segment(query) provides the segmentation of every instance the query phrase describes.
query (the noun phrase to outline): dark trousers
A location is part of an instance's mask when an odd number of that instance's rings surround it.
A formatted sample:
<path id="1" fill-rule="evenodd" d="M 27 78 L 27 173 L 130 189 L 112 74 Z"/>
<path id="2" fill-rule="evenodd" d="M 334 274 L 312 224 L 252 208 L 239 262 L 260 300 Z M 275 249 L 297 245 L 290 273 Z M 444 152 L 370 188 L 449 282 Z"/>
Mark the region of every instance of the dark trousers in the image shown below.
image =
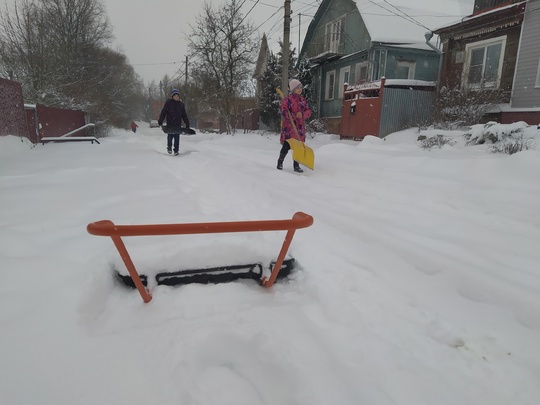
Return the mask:
<path id="1" fill-rule="evenodd" d="M 289 151 L 290 149 L 290 144 L 286 141 L 284 141 L 280 153 L 281 156 L 285 157 Z"/>
<path id="2" fill-rule="evenodd" d="M 167 139 L 167 149 L 170 150 L 172 149 L 173 143 L 173 139 L 174 141 L 174 151 L 176 154 L 179 150 L 179 141 L 180 135 L 178 134 L 168 134 Z"/>
<path id="3" fill-rule="evenodd" d="M 289 143 L 286 141 L 284 141 L 282 147 L 280 151 L 280 155 L 278 161 L 278 163 L 283 163 L 283 161 L 291 148 Z M 293 159 L 293 165 L 295 169 L 298 168 L 299 168 L 299 163 Z"/>

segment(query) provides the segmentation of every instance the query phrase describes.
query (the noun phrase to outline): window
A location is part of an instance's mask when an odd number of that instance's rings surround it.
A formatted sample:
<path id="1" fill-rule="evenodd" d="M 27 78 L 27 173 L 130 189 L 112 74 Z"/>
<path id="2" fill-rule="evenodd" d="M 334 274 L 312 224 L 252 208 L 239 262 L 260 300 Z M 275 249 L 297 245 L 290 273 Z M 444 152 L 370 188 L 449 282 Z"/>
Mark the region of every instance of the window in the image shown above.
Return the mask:
<path id="1" fill-rule="evenodd" d="M 355 82 L 356 84 L 360 84 L 364 82 L 369 81 L 368 72 L 368 66 L 369 68 L 368 62 L 365 62 L 361 63 L 357 63 L 355 67 Z"/>
<path id="2" fill-rule="evenodd" d="M 397 62 L 396 64 L 395 79 L 414 79 L 415 75 L 415 70 L 416 62 L 398 61 Z"/>
<path id="3" fill-rule="evenodd" d="M 540 87 L 540 60 L 539 60 L 537 72 L 536 85 L 534 86 L 539 87 Z"/>
<path id="4" fill-rule="evenodd" d="M 340 69 L 340 77 L 339 81 L 340 85 L 339 92 L 339 98 L 342 98 L 343 96 L 344 84 L 346 83 L 350 84 L 349 80 L 350 74 L 350 67 L 345 67 Z"/>
<path id="5" fill-rule="evenodd" d="M 379 69 L 378 78 L 385 76 L 386 76 L 386 69 L 387 55 L 387 51 L 385 50 L 381 50 L 379 56 Z"/>
<path id="6" fill-rule="evenodd" d="M 341 42 L 342 33 L 344 29 L 344 17 L 337 20 L 327 24 L 325 29 L 326 39 L 325 50 L 335 53 L 339 53 L 339 46 Z"/>
<path id="7" fill-rule="evenodd" d="M 466 45 L 466 61 L 463 74 L 464 74 L 463 83 L 464 86 L 472 89 L 495 89 L 499 87 L 501 73 L 506 41 L 506 36 L 505 36 Z"/>
<path id="8" fill-rule="evenodd" d="M 335 78 L 335 71 L 331 71 L 326 73 L 326 84 L 325 99 L 328 100 L 333 100 L 334 98 Z"/>

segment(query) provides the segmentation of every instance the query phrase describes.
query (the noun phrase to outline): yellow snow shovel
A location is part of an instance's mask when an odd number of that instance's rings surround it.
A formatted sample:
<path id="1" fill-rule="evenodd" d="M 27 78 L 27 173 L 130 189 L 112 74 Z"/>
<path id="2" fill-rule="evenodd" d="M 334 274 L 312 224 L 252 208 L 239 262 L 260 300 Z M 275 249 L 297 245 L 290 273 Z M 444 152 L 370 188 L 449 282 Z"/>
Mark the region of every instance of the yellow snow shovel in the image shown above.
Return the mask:
<path id="1" fill-rule="evenodd" d="M 288 142 L 293 153 L 293 160 L 307 167 L 312 170 L 314 170 L 314 154 L 313 150 L 304 143 L 299 140 L 299 135 L 297 129 L 290 111 L 287 111 L 291 123 L 294 129 L 297 138 L 290 138 L 286 140 Z M 276 90 L 282 99 L 284 98 L 284 94 L 278 87 Z"/>

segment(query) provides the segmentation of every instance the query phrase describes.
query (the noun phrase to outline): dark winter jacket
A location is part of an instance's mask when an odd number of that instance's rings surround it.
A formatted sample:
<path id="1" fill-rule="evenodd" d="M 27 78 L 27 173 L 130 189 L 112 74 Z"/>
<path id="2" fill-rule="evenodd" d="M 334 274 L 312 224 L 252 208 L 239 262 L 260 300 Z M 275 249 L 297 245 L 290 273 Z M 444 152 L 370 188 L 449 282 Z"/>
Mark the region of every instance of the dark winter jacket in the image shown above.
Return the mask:
<path id="1" fill-rule="evenodd" d="M 282 126 L 282 131 L 280 139 L 282 144 L 286 139 L 293 138 L 297 139 L 303 142 L 305 141 L 305 120 L 311 116 L 311 111 L 305 98 L 297 94 L 290 94 L 282 100 L 281 108 Z M 291 116 L 298 133 L 298 137 L 291 121 Z M 297 117 L 297 112 L 301 112 L 302 118 Z"/>
<path id="2" fill-rule="evenodd" d="M 182 127 L 182 119 L 186 125 L 186 127 L 190 128 L 190 124 L 185 108 L 184 104 L 181 100 L 168 99 L 165 103 L 162 109 L 157 123 L 161 126 L 165 120 L 168 127 Z"/>

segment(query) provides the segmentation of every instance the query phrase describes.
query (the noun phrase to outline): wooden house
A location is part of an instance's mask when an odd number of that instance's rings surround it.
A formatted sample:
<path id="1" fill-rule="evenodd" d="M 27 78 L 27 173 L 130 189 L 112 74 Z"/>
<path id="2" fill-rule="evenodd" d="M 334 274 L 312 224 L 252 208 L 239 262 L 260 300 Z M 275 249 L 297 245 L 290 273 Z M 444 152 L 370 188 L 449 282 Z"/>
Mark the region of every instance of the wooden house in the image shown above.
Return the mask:
<path id="1" fill-rule="evenodd" d="M 441 84 L 450 88 L 473 92 L 480 92 L 487 95 L 485 99 L 489 100 L 489 95 L 493 94 L 492 102 L 494 106 L 485 119 L 506 123 L 522 120 L 531 124 L 540 122 L 540 49 L 538 45 L 540 38 L 540 0 L 475 0 L 474 12 L 457 23 L 438 28 L 434 32 L 440 36 L 443 49 L 443 60 L 441 72 Z"/>
<path id="2" fill-rule="evenodd" d="M 415 80 L 432 82 L 437 80 L 440 55 L 440 51 L 426 39 L 426 32 L 458 19 L 464 14 L 455 2 L 435 2 L 431 0 L 420 0 L 412 5 L 407 0 L 396 0 L 391 3 L 400 8 L 395 8 L 382 0 L 375 0 L 368 2 L 356 2 L 352 0 L 322 0 L 306 34 L 299 57 L 308 59 L 314 67 L 315 77 L 313 90 L 316 98 L 319 117 L 325 120 L 331 132 L 339 133 L 341 119 L 344 84 L 357 85 L 366 82 L 377 81 L 381 78 Z"/>

